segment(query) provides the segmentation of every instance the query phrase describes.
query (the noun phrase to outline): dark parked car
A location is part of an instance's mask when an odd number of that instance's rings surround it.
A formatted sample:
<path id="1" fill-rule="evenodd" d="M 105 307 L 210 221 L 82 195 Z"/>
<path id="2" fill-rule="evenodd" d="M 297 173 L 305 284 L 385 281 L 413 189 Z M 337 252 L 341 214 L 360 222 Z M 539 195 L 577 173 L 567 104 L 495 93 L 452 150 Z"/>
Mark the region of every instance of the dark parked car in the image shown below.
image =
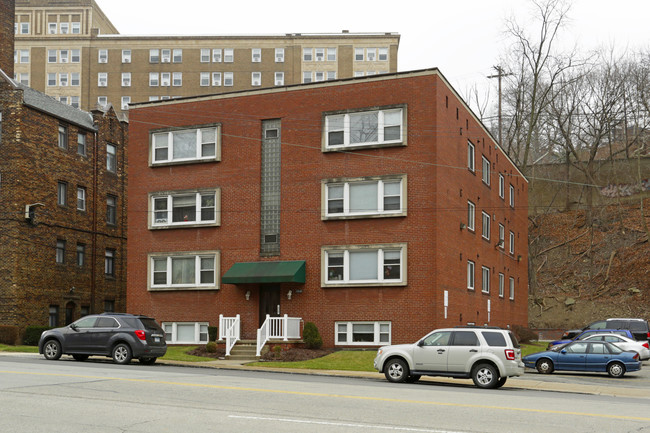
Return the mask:
<path id="1" fill-rule="evenodd" d="M 623 329 L 628 330 L 633 334 L 633 338 L 638 341 L 650 341 L 650 326 L 647 320 L 636 318 L 611 318 L 609 319 L 592 322 L 582 330 L 593 329 Z"/>
<path id="2" fill-rule="evenodd" d="M 610 343 L 601 341 L 581 341 L 571 342 L 558 351 L 546 351 L 524 356 L 523 361 L 526 367 L 535 368 L 541 373 L 546 374 L 551 373 L 556 370 L 580 371 L 589 372 L 607 372 L 611 377 L 620 378 L 627 372 L 637 371 L 641 369 L 641 363 L 638 353 L 631 351 L 624 351 Z"/>
<path id="3" fill-rule="evenodd" d="M 97 315 L 88 315 L 67 326 L 46 331 L 41 334 L 39 345 L 39 353 L 43 354 L 47 360 L 57 360 L 64 354 L 72 355 L 77 361 L 83 361 L 94 355 L 112 357 L 117 364 L 128 364 L 132 358 L 137 358 L 141 363 L 149 365 L 155 363 L 156 359 L 166 353 L 167 348 L 163 330 L 157 322 L 152 318 L 144 316 L 121 313 L 104 313 Z"/>
<path id="4" fill-rule="evenodd" d="M 581 332 L 577 335 L 571 339 L 566 339 L 551 341 L 547 346 L 547 350 L 558 350 L 558 348 L 563 346 L 571 342 L 571 341 L 582 340 L 591 335 L 598 334 L 603 334 L 608 333 L 620 335 L 626 337 L 633 339 L 633 335 L 629 330 L 623 329 L 588 329 Z"/>

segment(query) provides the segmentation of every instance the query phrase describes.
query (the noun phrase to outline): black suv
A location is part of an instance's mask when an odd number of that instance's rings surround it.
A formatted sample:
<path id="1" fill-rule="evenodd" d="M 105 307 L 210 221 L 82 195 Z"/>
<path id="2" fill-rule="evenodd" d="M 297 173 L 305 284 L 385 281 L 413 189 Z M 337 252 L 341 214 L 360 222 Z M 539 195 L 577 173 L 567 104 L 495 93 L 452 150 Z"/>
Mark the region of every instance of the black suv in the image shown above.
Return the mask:
<path id="1" fill-rule="evenodd" d="M 650 341 L 650 327 L 648 323 L 645 319 L 633 318 L 611 318 L 609 319 L 592 322 L 582 330 L 593 329 L 622 329 L 629 330 L 633 335 L 635 340 L 644 342 L 646 341 Z"/>
<path id="2" fill-rule="evenodd" d="M 167 349 L 163 330 L 153 318 L 123 313 L 103 313 L 98 315 L 88 315 L 67 326 L 44 331 L 41 335 L 39 343 L 39 353 L 43 354 L 47 360 L 57 360 L 64 354 L 72 355 L 77 361 L 83 361 L 92 355 L 112 357 L 117 364 L 128 364 L 132 358 L 137 358 L 141 363 L 149 365 L 154 364 L 157 358 L 164 355 Z"/>

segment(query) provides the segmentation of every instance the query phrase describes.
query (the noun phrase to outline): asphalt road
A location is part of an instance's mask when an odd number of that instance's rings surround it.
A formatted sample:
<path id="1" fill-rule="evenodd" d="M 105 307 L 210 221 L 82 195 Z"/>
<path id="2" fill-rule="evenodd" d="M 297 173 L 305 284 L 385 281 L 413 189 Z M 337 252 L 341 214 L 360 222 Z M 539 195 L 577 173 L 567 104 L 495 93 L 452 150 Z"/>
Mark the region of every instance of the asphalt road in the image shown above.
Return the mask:
<path id="1" fill-rule="evenodd" d="M 58 361 L 47 361 L 40 357 L 22 355 L 0 356 L 0 432 L 119 432 L 123 433 L 160 432 L 406 432 L 539 432 L 560 431 L 583 432 L 650 432 L 650 397 L 620 396 L 586 394 L 574 391 L 556 392 L 536 388 L 537 384 L 553 384 L 545 379 L 563 379 L 564 375 L 541 376 L 534 373 L 508 383 L 501 390 L 480 390 L 464 381 L 429 380 L 414 384 L 391 384 L 376 375 L 356 377 L 296 374 L 217 368 L 193 368 L 170 365 L 143 366 L 136 363 L 120 366 L 104 361 L 77 362 L 65 357 Z M 648 383 L 648 377 L 635 377 L 630 373 L 629 382 Z M 516 386 L 527 381 L 529 386 Z"/>

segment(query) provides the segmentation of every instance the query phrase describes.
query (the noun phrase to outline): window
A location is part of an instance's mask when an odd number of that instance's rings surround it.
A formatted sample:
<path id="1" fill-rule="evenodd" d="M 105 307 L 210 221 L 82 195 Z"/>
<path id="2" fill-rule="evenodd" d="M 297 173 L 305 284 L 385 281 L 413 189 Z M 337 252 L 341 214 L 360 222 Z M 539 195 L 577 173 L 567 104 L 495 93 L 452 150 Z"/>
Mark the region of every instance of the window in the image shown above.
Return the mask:
<path id="1" fill-rule="evenodd" d="M 151 148 L 152 152 L 152 156 L 151 160 L 154 165 L 160 163 L 180 162 L 196 160 L 218 160 L 218 151 L 219 128 L 215 126 L 195 129 L 177 130 L 163 132 L 159 132 L 152 134 Z"/>
<path id="2" fill-rule="evenodd" d="M 106 167 L 108 172 L 116 173 L 117 168 L 117 164 L 116 147 L 115 145 L 108 143 L 107 144 L 107 151 L 106 155 L 107 161 L 107 165 Z"/>
<path id="3" fill-rule="evenodd" d="M 57 34 L 57 23 L 55 22 L 51 23 L 48 23 L 48 34 Z"/>
<path id="4" fill-rule="evenodd" d="M 308 83 L 312 82 L 312 72 L 310 71 L 303 71 L 303 83 Z"/>
<path id="5" fill-rule="evenodd" d="M 47 86 L 56 86 L 57 82 L 56 73 L 48 73 L 47 76 Z"/>
<path id="6" fill-rule="evenodd" d="M 336 71 L 327 71 L 327 80 L 335 80 L 336 78 Z"/>
<path id="7" fill-rule="evenodd" d="M 475 148 L 473 144 L 469 141 L 468 140 L 467 164 L 468 168 L 471 172 L 475 172 Z"/>
<path id="8" fill-rule="evenodd" d="M 159 63 L 160 61 L 160 50 L 158 49 L 150 49 L 149 56 L 149 62 L 152 63 Z"/>
<path id="9" fill-rule="evenodd" d="M 514 300 L 515 294 L 515 281 L 513 277 L 510 277 L 509 280 L 509 298 L 510 300 Z"/>
<path id="10" fill-rule="evenodd" d="M 85 245 L 83 244 L 78 243 L 76 249 L 76 262 L 78 267 L 83 267 L 85 263 Z"/>
<path id="11" fill-rule="evenodd" d="M 29 73 L 17 73 L 19 74 L 15 74 L 15 80 L 21 83 L 22 84 L 29 86 Z"/>
<path id="12" fill-rule="evenodd" d="M 123 72 L 121 75 L 121 79 L 122 87 L 130 87 L 131 85 L 131 73 L 129 72 Z"/>
<path id="13" fill-rule="evenodd" d="M 59 102 L 66 104 L 68 103 L 68 97 L 66 96 L 59 96 L 58 98 Z"/>
<path id="14" fill-rule="evenodd" d="M 78 72 L 75 72 L 71 73 L 71 83 L 70 81 L 71 86 L 76 86 L 77 88 L 80 84 L 80 73 Z"/>
<path id="15" fill-rule="evenodd" d="M 48 50 L 48 63 L 56 63 L 57 61 L 57 50 Z"/>
<path id="16" fill-rule="evenodd" d="M 367 48 L 366 51 L 366 60 L 369 61 L 376 61 L 377 59 L 377 49 L 375 48 Z"/>
<path id="17" fill-rule="evenodd" d="M 284 48 L 276 48 L 275 51 L 275 62 L 278 63 L 283 63 L 284 61 L 284 57 L 285 53 L 284 52 Z"/>
<path id="18" fill-rule="evenodd" d="M 200 52 L 200 62 L 203 63 L 209 63 L 210 61 L 210 49 L 201 49 Z"/>
<path id="19" fill-rule="evenodd" d="M 335 322 L 336 338 L 336 345 L 358 345 L 367 346 L 374 345 L 376 346 L 387 345 L 391 343 L 391 322 Z"/>
<path id="20" fill-rule="evenodd" d="M 514 208 L 515 202 L 514 196 L 515 192 L 514 186 L 510 184 L 509 187 L 509 205 Z"/>
<path id="21" fill-rule="evenodd" d="M 349 286 L 405 285 L 407 281 L 406 276 L 406 244 L 385 244 L 387 245 L 336 247 L 322 247 L 324 268 L 322 272 L 322 285 L 326 287 Z"/>
<path id="22" fill-rule="evenodd" d="M 163 72 L 162 74 L 161 72 L 161 80 L 160 84 L 161 86 L 165 86 L 167 87 L 171 85 L 171 73 L 167 72 Z"/>
<path id="23" fill-rule="evenodd" d="M 504 174 L 499 174 L 499 182 L 498 186 L 499 192 L 499 197 L 503 199 L 504 199 L 505 195 L 505 179 L 503 175 Z"/>
<path id="24" fill-rule="evenodd" d="M 173 75 L 172 85 L 178 87 L 178 86 L 182 86 L 182 72 L 174 72 Z"/>
<path id="25" fill-rule="evenodd" d="M 378 60 L 381 61 L 387 61 L 388 59 L 388 48 L 379 48 L 378 53 Z"/>
<path id="26" fill-rule="evenodd" d="M 234 49 L 230 48 L 226 48 L 225 50 L 224 48 L 224 62 L 228 62 L 230 63 L 234 62 Z"/>
<path id="27" fill-rule="evenodd" d="M 22 22 L 24 23 L 20 23 L 20 34 L 29 34 L 30 32 L 30 23 L 28 22 Z"/>
<path id="28" fill-rule="evenodd" d="M 504 248 L 505 244 L 505 228 L 503 224 L 499 223 L 498 225 L 499 231 L 499 236 L 497 246 L 500 248 Z"/>
<path id="29" fill-rule="evenodd" d="M 212 75 L 212 86 L 221 86 L 222 82 L 222 76 L 220 72 L 213 72 Z"/>
<path id="30" fill-rule="evenodd" d="M 105 300 L 104 303 L 104 312 L 108 312 L 110 313 L 115 312 L 115 301 L 113 300 Z"/>
<path id="31" fill-rule="evenodd" d="M 311 48 L 303 48 L 303 61 L 312 61 L 313 59 L 313 49 Z"/>
<path id="32" fill-rule="evenodd" d="M 371 177 L 367 178 L 359 178 L 348 180 L 323 180 L 323 193 L 325 206 L 324 213 L 324 218 L 356 217 L 362 217 L 371 215 L 402 216 L 406 214 L 403 199 L 406 195 L 406 177 L 386 177 L 382 178 Z"/>
<path id="33" fill-rule="evenodd" d="M 275 72 L 274 77 L 274 83 L 276 86 L 280 86 L 284 85 L 284 72 Z"/>
<path id="34" fill-rule="evenodd" d="M 192 289 L 190 290 L 203 289 L 208 289 L 213 290 L 218 288 L 217 281 L 217 273 L 219 256 L 218 252 L 213 251 L 211 252 L 189 253 L 179 253 L 172 255 L 160 255 L 154 254 L 150 256 L 150 263 L 149 290 Z"/>
<path id="35" fill-rule="evenodd" d="M 252 62 L 256 63 L 261 62 L 261 56 L 262 54 L 261 49 L 257 48 L 253 48 L 251 51 L 252 55 Z"/>
<path id="36" fill-rule="evenodd" d="M 337 49 L 335 48 L 327 48 L 327 61 L 336 61 L 337 55 L 336 57 Z"/>
<path id="37" fill-rule="evenodd" d="M 219 209 L 218 202 L 220 198 L 220 194 L 219 190 L 197 190 L 193 191 L 179 191 L 171 193 L 161 194 L 154 193 L 150 195 L 149 212 L 152 217 L 150 224 L 150 228 L 189 225 L 195 226 L 198 225 L 219 225 Z"/>
<path id="38" fill-rule="evenodd" d="M 98 63 L 107 63 L 108 61 L 108 50 L 104 49 L 100 49 L 98 52 Z"/>
<path id="39" fill-rule="evenodd" d="M 220 49 L 213 49 L 212 52 L 212 61 L 216 63 L 218 63 L 222 62 L 222 50 Z"/>
<path id="40" fill-rule="evenodd" d="M 82 52 L 78 49 L 74 49 L 70 51 L 71 55 L 71 63 L 80 63 L 80 52 Z"/>
<path id="41" fill-rule="evenodd" d="M 49 308 L 49 314 L 48 325 L 51 327 L 58 327 L 59 306 L 57 305 L 50 305 Z"/>
<path id="42" fill-rule="evenodd" d="M 161 63 L 170 63 L 171 61 L 171 50 L 169 49 L 161 49 Z"/>
<path id="43" fill-rule="evenodd" d="M 470 201 L 468 201 L 468 209 L 467 226 L 468 230 L 470 230 L 474 231 L 475 229 L 475 204 Z"/>
<path id="44" fill-rule="evenodd" d="M 362 48 L 355 48 L 355 55 L 354 60 L 357 61 L 363 61 L 364 59 L 364 49 Z"/>
<path id="45" fill-rule="evenodd" d="M 200 86 L 209 86 L 210 84 L 210 73 L 208 72 L 201 72 L 200 75 Z"/>
<path id="46" fill-rule="evenodd" d="M 325 59 L 325 49 L 323 48 L 315 48 L 315 61 L 324 61 Z"/>
<path id="47" fill-rule="evenodd" d="M 491 239 L 490 238 L 490 216 L 486 212 L 482 212 L 482 237 L 487 240 Z"/>
<path id="48" fill-rule="evenodd" d="M 499 297 L 503 298 L 504 296 L 504 291 L 505 277 L 503 273 L 499 273 Z"/>
<path id="49" fill-rule="evenodd" d="M 59 76 L 59 85 L 62 86 L 68 86 L 68 77 L 69 79 L 68 73 L 60 73 Z"/>
<path id="50" fill-rule="evenodd" d="M 116 216 L 117 196 L 107 195 L 107 205 L 106 220 L 107 224 L 112 225 L 116 225 L 117 220 Z"/>
<path id="51" fill-rule="evenodd" d="M 78 96 L 71 96 L 71 100 L 70 105 L 75 108 L 79 108 L 80 106 L 80 97 Z"/>
<path id="52" fill-rule="evenodd" d="M 321 71 L 316 71 L 314 75 L 315 75 L 315 79 L 314 81 L 318 82 L 326 80 L 325 79 L 325 73 Z"/>
<path id="53" fill-rule="evenodd" d="M 108 102 L 107 101 L 107 96 L 98 96 L 97 103 L 100 106 L 106 106 Z"/>
<path id="54" fill-rule="evenodd" d="M 165 337 L 167 344 L 204 344 L 208 342 L 209 338 L 208 329 L 209 323 L 205 322 L 163 322 L 161 325 L 165 333 Z"/>
<path id="55" fill-rule="evenodd" d="M 62 125 L 58 125 L 58 147 L 59 147 L 63 149 L 67 149 L 68 147 L 68 130 L 67 126 Z"/>
<path id="56" fill-rule="evenodd" d="M 515 235 L 511 230 L 509 233 L 509 252 L 510 254 L 514 254 L 515 249 L 514 245 L 515 241 Z"/>
<path id="57" fill-rule="evenodd" d="M 404 134 L 402 128 L 406 111 L 404 108 L 378 110 L 329 115 L 325 116 L 326 142 L 326 149 L 336 149 L 344 147 L 352 147 L 373 145 L 396 144 L 403 143 Z"/>
<path id="58" fill-rule="evenodd" d="M 470 291 L 475 289 L 475 263 L 472 261 L 468 260 L 467 265 L 467 287 Z"/>
<path id="59" fill-rule="evenodd" d="M 86 210 L 86 189 L 83 187 L 77 187 L 77 210 L 84 211 Z"/>
<path id="60" fill-rule="evenodd" d="M 150 72 L 149 75 L 149 86 L 151 87 L 155 87 L 159 86 L 159 74 L 156 72 Z"/>
<path id="61" fill-rule="evenodd" d="M 19 50 L 19 57 L 20 63 L 29 63 L 30 61 L 30 51 L 28 50 Z"/>
<path id="62" fill-rule="evenodd" d="M 69 57 L 69 51 L 67 50 L 60 50 L 59 53 L 59 59 L 60 63 L 68 63 Z"/>
<path id="63" fill-rule="evenodd" d="M 63 264 L 65 261 L 65 255 L 66 241 L 64 240 L 57 240 L 56 247 L 56 254 L 55 259 L 57 264 Z"/>
<path id="64" fill-rule="evenodd" d="M 224 86 L 233 86 L 234 84 L 234 73 L 232 72 L 225 72 L 224 75 Z"/>
<path id="65" fill-rule="evenodd" d="M 490 161 L 484 156 L 482 156 L 482 182 L 489 186 L 490 184 Z"/>
<path id="66" fill-rule="evenodd" d="M 79 22 L 72 22 L 71 24 L 72 34 L 80 34 L 81 32 L 81 23 Z"/>
<path id="67" fill-rule="evenodd" d="M 69 23 L 63 22 L 61 23 L 60 24 L 60 33 L 63 34 L 69 34 Z"/>
<path id="68" fill-rule="evenodd" d="M 252 72 L 251 75 L 251 85 L 254 86 L 260 86 L 261 84 L 261 72 Z"/>
<path id="69" fill-rule="evenodd" d="M 107 87 L 107 83 L 108 73 L 100 73 L 102 72 L 98 73 L 98 87 Z"/>
<path id="70" fill-rule="evenodd" d="M 488 267 L 482 266 L 482 292 L 485 293 L 490 293 L 490 268 Z"/>
<path id="71" fill-rule="evenodd" d="M 174 49 L 173 52 L 173 58 L 172 56 L 173 63 L 182 63 L 182 49 Z"/>
<path id="72" fill-rule="evenodd" d="M 149 102 L 154 101 L 158 101 L 159 99 L 159 97 L 157 96 L 149 96 L 148 99 Z"/>
<path id="73" fill-rule="evenodd" d="M 105 276 L 110 277 L 114 277 L 115 275 L 115 250 L 110 249 L 106 249 L 105 252 Z"/>
<path id="74" fill-rule="evenodd" d="M 78 133 L 77 138 L 77 153 L 81 155 L 86 155 L 86 134 L 82 133 Z"/>
<path id="75" fill-rule="evenodd" d="M 121 99 L 121 109 L 123 110 L 127 110 L 129 109 L 129 105 L 131 101 L 131 97 L 129 96 L 122 96 Z"/>

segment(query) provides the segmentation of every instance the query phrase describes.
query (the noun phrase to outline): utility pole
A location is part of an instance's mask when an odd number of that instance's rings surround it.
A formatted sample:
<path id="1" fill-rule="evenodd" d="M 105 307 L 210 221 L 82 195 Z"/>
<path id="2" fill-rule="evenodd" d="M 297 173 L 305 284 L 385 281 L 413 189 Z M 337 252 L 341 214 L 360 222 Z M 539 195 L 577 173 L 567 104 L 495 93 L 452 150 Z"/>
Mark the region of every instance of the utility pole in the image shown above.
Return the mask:
<path id="1" fill-rule="evenodd" d="M 498 143 L 501 147 L 502 139 L 502 87 L 501 83 L 504 76 L 513 75 L 510 73 L 505 73 L 501 66 L 497 65 L 492 67 L 497 71 L 497 74 L 486 77 L 489 78 L 498 78 Z"/>

